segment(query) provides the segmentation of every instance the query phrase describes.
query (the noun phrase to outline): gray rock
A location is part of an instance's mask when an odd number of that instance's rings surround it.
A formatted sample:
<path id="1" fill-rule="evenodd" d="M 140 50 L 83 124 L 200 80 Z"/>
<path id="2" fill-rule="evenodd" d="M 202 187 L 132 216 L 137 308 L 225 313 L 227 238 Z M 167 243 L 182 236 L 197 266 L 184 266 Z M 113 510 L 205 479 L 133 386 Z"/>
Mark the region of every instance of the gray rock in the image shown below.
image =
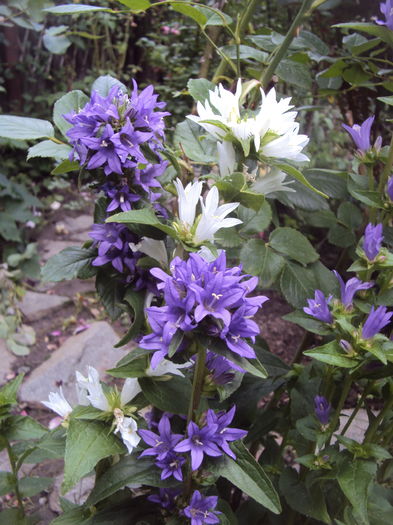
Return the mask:
<path id="1" fill-rule="evenodd" d="M 16 358 L 7 348 L 4 339 L 0 339 L 0 364 L 1 362 L 0 371 L 0 386 L 4 385 L 7 381 L 6 376 L 12 372 L 12 367 L 16 359 Z"/>
<path id="2" fill-rule="evenodd" d="M 346 432 L 344 436 L 356 441 L 360 443 L 363 441 L 365 433 L 368 427 L 368 417 L 367 413 L 365 409 L 360 409 Z M 341 411 L 340 422 L 340 427 L 338 433 L 340 433 L 344 427 L 349 418 L 352 413 L 353 409 L 345 409 Z"/>
<path id="3" fill-rule="evenodd" d="M 65 396 L 71 404 L 77 402 L 75 383 L 75 371 L 78 370 L 85 375 L 88 364 L 94 366 L 103 378 L 106 369 L 114 367 L 124 354 L 122 350 L 114 348 L 114 344 L 120 339 L 113 329 L 107 322 L 99 321 L 94 323 L 85 331 L 66 340 L 64 344 L 52 354 L 50 358 L 35 369 L 22 385 L 19 396 L 21 400 L 31 403 L 37 403 L 48 398 L 49 392 L 58 390 L 58 385 L 62 385 Z"/>
<path id="4" fill-rule="evenodd" d="M 74 503 L 78 505 L 82 505 L 86 500 L 91 491 L 94 486 L 95 478 L 94 476 L 89 476 L 80 480 L 69 492 L 64 495 L 65 498 Z M 61 484 L 62 484 L 64 475 L 62 474 L 55 478 L 55 479 L 52 491 L 49 497 L 49 506 L 51 510 L 58 513 L 62 512 L 60 504 L 59 498 L 61 494 Z"/>
<path id="5" fill-rule="evenodd" d="M 75 241 L 46 240 L 39 241 L 40 249 L 40 255 L 41 255 L 40 259 L 45 262 L 50 258 L 55 255 L 59 253 L 64 249 L 70 247 L 75 246 L 79 247 L 79 242 Z"/>
<path id="6" fill-rule="evenodd" d="M 63 307 L 71 301 L 69 297 L 51 294 L 39 293 L 31 291 L 27 291 L 23 297 L 22 301 L 18 305 L 24 316 L 30 321 L 35 321 L 49 315 L 54 311 Z"/>
<path id="7" fill-rule="evenodd" d="M 75 218 L 69 217 L 64 219 L 64 224 L 66 228 L 71 236 L 76 233 L 79 233 L 86 230 L 90 230 L 93 223 L 93 219 L 92 215 L 81 215 Z"/>

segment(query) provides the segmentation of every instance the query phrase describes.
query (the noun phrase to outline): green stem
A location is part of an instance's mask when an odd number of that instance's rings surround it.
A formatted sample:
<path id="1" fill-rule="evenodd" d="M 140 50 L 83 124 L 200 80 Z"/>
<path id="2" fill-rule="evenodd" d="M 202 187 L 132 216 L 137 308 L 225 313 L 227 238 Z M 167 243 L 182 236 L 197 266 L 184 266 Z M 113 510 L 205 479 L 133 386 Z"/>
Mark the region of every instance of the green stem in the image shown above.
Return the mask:
<path id="1" fill-rule="evenodd" d="M 382 193 L 383 190 L 391 173 L 393 164 L 393 134 L 392 136 L 389 149 L 388 158 L 381 176 L 378 188 L 378 193 Z"/>
<path id="2" fill-rule="evenodd" d="M 385 416 L 393 407 L 393 397 L 392 393 L 390 398 L 387 402 L 384 407 L 378 415 L 372 422 L 368 428 L 365 437 L 363 444 L 368 443 L 372 440 L 375 434 L 378 429 L 379 425 L 383 420 Z"/>
<path id="3" fill-rule="evenodd" d="M 189 423 L 194 417 L 194 411 L 198 409 L 200 402 L 203 387 L 205 372 L 206 352 L 206 348 L 199 346 L 198 353 L 194 371 L 192 390 L 191 398 L 188 411 L 187 420 L 187 427 Z M 191 494 L 192 484 L 192 472 L 191 465 L 188 463 L 188 473 L 184 485 L 184 489 L 183 493 L 185 498 L 188 500 Z"/>
<path id="4" fill-rule="evenodd" d="M 362 406 L 365 399 L 373 387 L 374 383 L 374 381 L 370 381 L 367 385 L 362 394 L 357 404 L 342 430 L 341 433 L 342 437 L 346 432 L 347 431 L 358 412 Z"/>
<path id="5" fill-rule="evenodd" d="M 25 515 L 24 507 L 21 494 L 19 489 L 18 478 L 18 470 L 16 464 L 15 458 L 10 444 L 8 440 L 6 440 L 6 448 L 11 468 L 14 484 L 14 490 L 18 505 L 20 517 L 23 518 Z"/>
<path id="6" fill-rule="evenodd" d="M 331 429 L 328 440 L 326 442 L 330 441 L 333 433 L 339 421 L 340 414 L 346 400 L 352 384 L 352 376 L 348 373 L 346 373 L 345 379 L 343 384 L 340 398 L 334 415 L 330 424 L 330 429 Z"/>
<path id="7" fill-rule="evenodd" d="M 287 33 L 282 43 L 273 56 L 271 54 L 271 59 L 266 69 L 260 77 L 260 81 L 262 85 L 262 87 L 266 88 L 270 81 L 274 73 L 277 66 L 286 53 L 290 45 L 295 37 L 296 30 L 300 25 L 304 17 L 310 9 L 313 0 L 303 0 L 302 4 Z"/>
<path id="8" fill-rule="evenodd" d="M 206 351 L 205 347 L 200 347 L 198 351 L 197 359 L 196 361 L 193 380 L 191 400 L 189 406 L 187 420 L 187 424 L 193 420 L 194 411 L 198 409 L 201 397 L 204 379 L 205 373 Z"/>
<path id="9" fill-rule="evenodd" d="M 237 28 L 236 33 L 237 37 L 241 42 L 241 38 L 244 33 L 249 22 L 254 13 L 255 9 L 258 4 L 258 0 L 249 0 L 245 9 L 240 17 Z M 213 77 L 213 82 L 216 82 L 224 75 L 227 65 L 224 59 L 221 59 L 219 64 Z"/>

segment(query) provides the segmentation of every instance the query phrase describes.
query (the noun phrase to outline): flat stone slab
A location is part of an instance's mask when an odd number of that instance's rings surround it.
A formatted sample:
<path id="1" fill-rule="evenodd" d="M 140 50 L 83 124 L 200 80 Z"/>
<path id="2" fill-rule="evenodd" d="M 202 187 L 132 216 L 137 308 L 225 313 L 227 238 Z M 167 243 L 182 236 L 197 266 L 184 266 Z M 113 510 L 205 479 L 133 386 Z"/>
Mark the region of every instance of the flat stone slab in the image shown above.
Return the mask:
<path id="1" fill-rule="evenodd" d="M 0 364 L 1 362 L 0 371 L 0 386 L 4 385 L 7 381 L 7 375 L 12 372 L 12 367 L 16 359 L 16 357 L 7 349 L 6 344 L 4 339 L 0 339 Z"/>
<path id="2" fill-rule="evenodd" d="M 346 432 L 344 436 L 356 441 L 360 443 L 363 441 L 365 433 L 368 427 L 368 417 L 366 409 L 360 409 Z M 341 411 L 340 422 L 340 427 L 338 433 L 342 433 L 341 432 L 353 411 L 353 409 L 345 409 Z"/>
<path id="3" fill-rule="evenodd" d="M 35 321 L 47 316 L 59 309 L 63 307 L 71 301 L 70 297 L 60 295 L 40 293 L 31 291 L 27 291 L 18 305 L 24 316 L 30 321 Z"/>
<path id="4" fill-rule="evenodd" d="M 80 243 L 76 241 L 71 241 L 49 240 L 43 240 L 39 242 L 40 246 L 40 255 L 41 255 L 40 259 L 45 262 L 50 258 L 55 255 L 59 253 L 64 249 L 70 247 L 75 246 L 79 247 Z"/>
<path id="5" fill-rule="evenodd" d="M 64 224 L 70 235 L 75 233 L 79 233 L 86 230 L 90 230 L 93 223 L 93 219 L 91 215 L 84 214 L 86 215 L 81 215 L 77 217 L 71 218 L 73 217 L 68 217 L 63 220 Z"/>
<path id="6" fill-rule="evenodd" d="M 90 476 L 83 478 L 67 493 L 63 497 L 75 504 L 82 505 L 86 500 L 94 486 L 95 480 L 95 476 Z M 49 499 L 49 506 L 52 511 L 60 513 L 62 512 L 60 504 L 61 486 L 63 481 L 64 475 L 62 474 L 55 478 L 54 484 Z"/>
<path id="7" fill-rule="evenodd" d="M 77 404 L 77 397 L 75 383 L 75 375 L 76 369 L 86 376 L 87 365 L 94 366 L 103 378 L 106 370 L 113 367 L 124 355 L 124 350 L 114 348 L 114 344 L 118 343 L 119 337 L 110 325 L 104 321 L 94 322 L 86 331 L 67 339 L 60 348 L 53 353 L 49 359 L 36 368 L 22 385 L 19 396 L 21 400 L 30 403 L 38 403 L 43 400 L 47 400 L 50 392 L 58 390 L 58 386 L 62 385 L 65 397 L 72 404 Z"/>

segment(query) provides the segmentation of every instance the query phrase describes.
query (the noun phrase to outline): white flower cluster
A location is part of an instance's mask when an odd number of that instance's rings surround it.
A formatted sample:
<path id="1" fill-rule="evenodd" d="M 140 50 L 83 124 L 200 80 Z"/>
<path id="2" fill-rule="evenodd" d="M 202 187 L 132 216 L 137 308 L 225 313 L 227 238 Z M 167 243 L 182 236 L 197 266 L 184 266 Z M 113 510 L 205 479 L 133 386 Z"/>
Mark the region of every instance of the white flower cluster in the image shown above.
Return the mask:
<path id="1" fill-rule="evenodd" d="M 201 244 L 204 242 L 214 242 L 214 236 L 218 229 L 232 227 L 243 222 L 235 218 L 227 218 L 227 215 L 233 211 L 239 206 L 238 202 L 234 203 L 230 203 L 219 206 L 219 195 L 218 190 L 215 186 L 209 190 L 204 201 L 201 195 L 203 187 L 203 182 L 196 182 L 190 183 L 184 188 L 180 180 L 178 179 L 174 182 L 178 195 L 178 202 L 179 218 L 181 226 L 185 231 L 192 234 L 192 242 L 196 244 Z M 196 218 L 196 209 L 199 201 L 202 209 L 201 215 Z"/>
<path id="2" fill-rule="evenodd" d="M 138 428 L 137 423 L 133 417 L 128 417 L 124 415 L 124 407 L 140 393 L 141 389 L 137 378 L 126 378 L 121 392 L 119 401 L 113 405 L 105 394 L 99 378 L 99 373 L 94 367 L 88 366 L 87 377 L 83 376 L 80 372 L 76 371 L 76 383 L 78 404 L 84 406 L 92 406 L 101 411 L 113 413 L 115 426 L 114 433 L 119 433 L 121 438 L 129 453 L 130 454 L 140 441 L 140 437 L 137 433 Z M 69 417 L 72 412 L 73 408 L 65 398 L 62 388 L 60 387 L 59 392 L 50 392 L 48 401 L 41 401 L 45 406 L 56 413 L 65 421 Z M 183 376 L 179 369 L 190 366 L 192 363 L 186 363 L 182 365 L 177 365 L 164 359 L 153 371 L 150 367 L 146 370 L 146 376 L 161 376 L 169 374 Z"/>
<path id="3" fill-rule="evenodd" d="M 253 143 L 257 157 L 261 160 L 267 160 L 271 158 L 277 158 L 300 162 L 310 160 L 302 151 L 310 139 L 305 135 L 299 134 L 299 125 L 295 120 L 297 111 L 288 111 L 293 107 L 290 103 L 290 97 L 277 101 L 276 92 L 273 87 L 266 95 L 261 88 L 262 101 L 258 112 L 254 115 L 241 115 L 241 102 L 240 102 L 242 91 L 241 79 L 238 79 L 237 88 L 234 94 L 224 88 L 221 84 L 212 91 L 209 91 L 209 98 L 204 103 L 198 102 L 197 106 L 198 116 L 189 114 L 188 118 L 199 124 L 212 136 L 217 140 L 220 173 L 223 177 L 232 173 L 236 166 L 236 152 L 233 144 L 237 141 L 241 144 L 245 157 L 249 155 L 251 144 Z"/>

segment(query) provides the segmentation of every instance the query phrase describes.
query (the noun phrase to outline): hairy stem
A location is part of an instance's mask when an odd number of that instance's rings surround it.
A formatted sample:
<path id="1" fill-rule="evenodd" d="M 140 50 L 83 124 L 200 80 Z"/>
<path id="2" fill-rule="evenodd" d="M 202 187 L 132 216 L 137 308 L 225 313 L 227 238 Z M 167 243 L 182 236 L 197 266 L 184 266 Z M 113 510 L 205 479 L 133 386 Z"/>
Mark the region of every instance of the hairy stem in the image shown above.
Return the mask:
<path id="1" fill-rule="evenodd" d="M 260 81 L 263 87 L 266 88 L 270 81 L 274 73 L 276 68 L 286 53 L 289 47 L 296 35 L 297 28 L 299 27 L 303 19 L 310 9 L 313 0 L 303 0 L 302 4 L 287 33 L 283 41 L 277 50 L 273 51 L 267 68 L 260 77 Z"/>
<path id="2" fill-rule="evenodd" d="M 18 478 L 18 470 L 16 464 L 15 458 L 10 444 L 8 440 L 4 440 L 6 441 L 6 448 L 11 468 L 13 479 L 14 485 L 13 489 L 18 503 L 19 514 L 22 519 L 25 516 L 24 505 L 23 506 L 22 496 L 19 489 Z"/>
<path id="3" fill-rule="evenodd" d="M 334 415 L 330 424 L 330 428 L 331 430 L 327 442 L 330 442 L 332 436 L 339 421 L 340 414 L 346 400 L 352 384 L 352 376 L 348 373 L 346 373 L 344 381 L 342 388 L 341 395 Z"/>
<path id="4" fill-rule="evenodd" d="M 365 438 L 363 443 L 368 443 L 373 440 L 374 436 L 377 431 L 380 424 L 384 418 L 389 412 L 393 407 L 393 396 L 392 393 L 390 397 L 384 407 L 372 422 L 368 428 L 366 433 Z"/>

